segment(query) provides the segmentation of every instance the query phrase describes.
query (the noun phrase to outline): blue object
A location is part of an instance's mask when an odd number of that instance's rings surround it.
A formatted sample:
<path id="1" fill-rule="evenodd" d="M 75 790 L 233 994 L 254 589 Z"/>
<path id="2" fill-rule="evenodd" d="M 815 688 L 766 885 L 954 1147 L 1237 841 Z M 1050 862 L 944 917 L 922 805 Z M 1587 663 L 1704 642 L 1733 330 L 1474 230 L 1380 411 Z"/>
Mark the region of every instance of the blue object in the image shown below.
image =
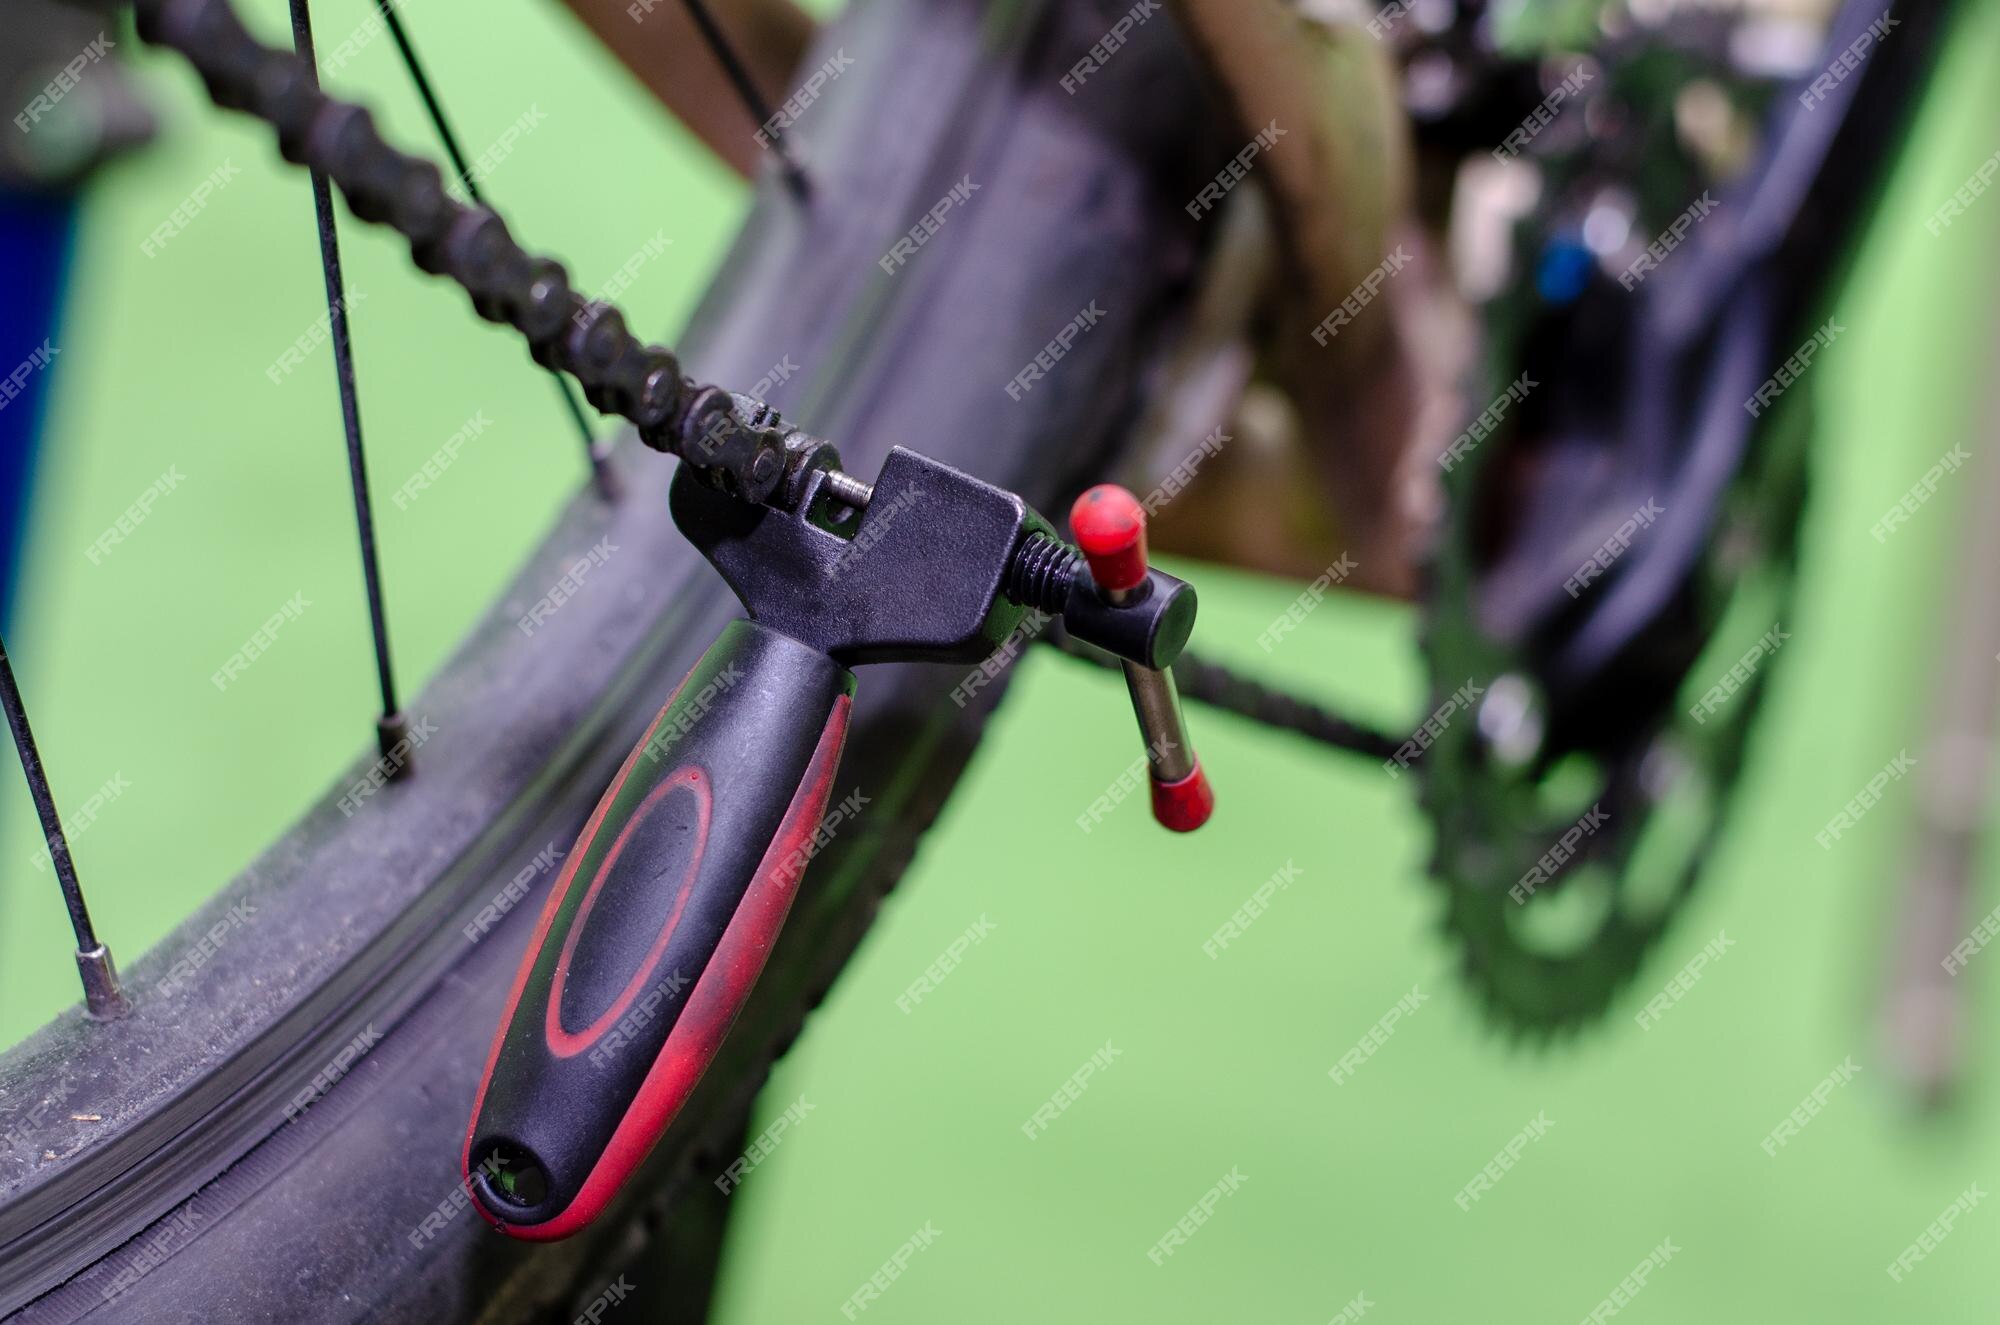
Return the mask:
<path id="1" fill-rule="evenodd" d="M 73 198 L 0 192 L 0 621 L 10 620 L 26 525 L 26 514 L 38 436 L 62 350 L 57 331 L 72 244 L 76 206 Z"/>
<path id="2" fill-rule="evenodd" d="M 1564 234 L 1552 238 L 1542 255 L 1536 272 L 1536 288 L 1544 300 L 1554 305 L 1565 305 L 1579 297 L 1587 285 L 1597 258 L 1576 234 Z"/>

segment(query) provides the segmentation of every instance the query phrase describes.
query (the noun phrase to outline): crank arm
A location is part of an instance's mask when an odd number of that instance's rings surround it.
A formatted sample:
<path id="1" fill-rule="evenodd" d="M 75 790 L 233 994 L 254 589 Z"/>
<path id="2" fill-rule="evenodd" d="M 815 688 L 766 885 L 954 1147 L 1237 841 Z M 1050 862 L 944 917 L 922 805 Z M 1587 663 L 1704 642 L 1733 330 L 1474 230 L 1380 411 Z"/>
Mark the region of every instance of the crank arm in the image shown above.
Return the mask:
<path id="1" fill-rule="evenodd" d="M 717 1052 L 765 964 L 797 890 L 829 800 L 850 716 L 853 674 L 819 650 L 747 620 L 726 627 L 656 718 L 600 800 L 550 895 L 516 978 L 477 1095 L 462 1158 L 467 1189 L 488 1221 L 514 1237 L 546 1241 L 573 1234 L 599 1214 L 679 1113 Z"/>

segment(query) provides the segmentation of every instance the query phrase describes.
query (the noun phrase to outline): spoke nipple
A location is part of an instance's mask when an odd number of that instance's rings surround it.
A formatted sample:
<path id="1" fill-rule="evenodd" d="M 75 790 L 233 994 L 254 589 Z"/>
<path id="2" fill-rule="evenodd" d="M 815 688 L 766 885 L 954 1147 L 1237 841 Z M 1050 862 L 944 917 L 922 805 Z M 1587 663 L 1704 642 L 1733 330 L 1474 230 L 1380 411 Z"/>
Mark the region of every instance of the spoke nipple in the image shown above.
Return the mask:
<path id="1" fill-rule="evenodd" d="M 95 948 L 77 951 L 75 957 L 84 990 L 88 1018 L 98 1021 L 111 1021 L 123 1018 L 132 1011 L 132 1003 L 122 989 L 111 953 L 106 945 L 99 943 Z"/>
<path id="2" fill-rule="evenodd" d="M 413 773 L 414 746 L 408 741 L 408 718 L 401 710 L 379 718 L 376 724 L 381 761 L 390 780 L 399 782 Z"/>

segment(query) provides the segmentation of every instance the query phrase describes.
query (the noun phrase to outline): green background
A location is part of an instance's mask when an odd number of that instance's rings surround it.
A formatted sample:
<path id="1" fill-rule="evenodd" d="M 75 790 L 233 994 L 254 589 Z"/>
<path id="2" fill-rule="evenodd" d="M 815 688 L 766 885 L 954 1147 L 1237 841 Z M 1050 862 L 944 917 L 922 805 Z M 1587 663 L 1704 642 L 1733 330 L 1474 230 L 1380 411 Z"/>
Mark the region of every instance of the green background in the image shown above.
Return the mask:
<path id="1" fill-rule="evenodd" d="M 1204 834 L 1169 840 L 1133 805 L 1085 837 L 1072 821 L 1132 757 L 1132 731 L 1116 681 L 1032 655 L 951 811 L 766 1096 L 770 1114 L 803 1097 L 814 1107 L 740 1191 L 720 1313 L 725 1322 L 844 1321 L 840 1305 L 926 1222 L 939 1234 L 862 1321 L 1327 1320 L 1364 1293 L 1370 1321 L 1580 1320 L 1664 1238 L 1681 1248 L 1619 1320 L 1992 1320 L 2000 1213 L 1982 1204 L 1899 1285 L 1884 1269 L 1970 1183 L 2000 1184 L 2000 1114 L 1988 1045 L 2000 1008 L 1984 961 L 1971 966 L 1973 1072 L 1954 1110 L 1917 1111 L 1880 1054 L 1879 1000 L 1913 781 L 1827 853 L 1812 837 L 1876 769 L 1923 734 L 1946 584 L 1993 569 L 1953 564 L 1969 482 L 1951 484 L 1886 546 L 1868 529 L 1951 443 L 1977 438 L 1995 361 L 1991 308 L 2000 201 L 1933 239 L 1922 222 L 2000 142 L 2000 5 L 1980 4 L 1959 32 L 1839 317 L 1849 329 L 1811 373 L 1820 418 L 1807 576 L 1732 831 L 1690 915 L 1603 1028 L 1551 1049 L 1523 1049 L 1490 1032 L 1455 983 L 1422 871 L 1426 834 L 1408 792 L 1375 769 L 1206 712 L 1193 719 L 1222 807 Z M 260 128 L 207 112 L 186 72 L 149 53 L 138 60 L 168 115 L 163 141 L 97 183 L 83 213 L 17 615 L 9 639 L 66 809 L 117 775 L 130 784 L 75 841 L 102 932 L 129 961 L 307 805 L 366 737 L 373 681 L 327 349 L 278 386 L 263 370 L 323 313 L 305 178 L 279 166 Z M 540 533 L 580 472 L 567 421 L 510 336 L 470 318 L 461 296 L 413 273 L 400 242 L 351 224 L 343 232 L 398 665 L 414 692 Z M 554 8 L 410 0 L 407 15 L 473 151 L 531 110 L 545 117 L 486 182 L 521 234 L 595 289 L 663 227 L 672 244 L 621 296 L 636 326 L 678 326 L 745 207 L 745 193 Z M 1268 657 L 1254 642 L 1299 586 L 1194 567 L 1204 596 L 1203 645 L 1266 676 L 1395 722 L 1422 709 L 1413 614 L 1400 606 L 1336 597 Z M 66 930 L 20 784 L 0 796 L 0 1040 L 17 1039 L 74 997 Z M 386 37 L 365 47 L 335 82 L 374 101 L 403 142 L 428 142 Z M 1758 1142 L 1847 1055 L 1864 1071 L 1775 1159 Z M 1653 1030 L 1630 1014 L 1720 930 L 1736 944 Z M 402 511 L 388 495 L 476 411 L 491 423 L 439 483 Z M 312 605 L 225 694 L 208 677 L 293 593 Z M 1326 1069 L 1414 985 L 1429 998 L 1345 1086 Z M 1538 1113 L 1554 1124 L 1487 1197 L 1461 1212 L 1452 1196 Z M 1249 1179 L 1163 1267 L 1145 1251 L 1230 1169 Z M 1300 877 L 1218 961 L 1201 944 L 1288 860 Z M 170 465 L 183 482 L 100 566 L 84 550 Z M 1019 1126 L 1107 1040 L 1120 1054 L 1039 1140 Z M 225 160 L 242 170 L 155 259 L 139 242 Z M 904 1014 L 896 997 L 982 916 L 995 927 L 933 995 Z M 366 7 L 321 4 L 320 49 L 335 47 Z"/>

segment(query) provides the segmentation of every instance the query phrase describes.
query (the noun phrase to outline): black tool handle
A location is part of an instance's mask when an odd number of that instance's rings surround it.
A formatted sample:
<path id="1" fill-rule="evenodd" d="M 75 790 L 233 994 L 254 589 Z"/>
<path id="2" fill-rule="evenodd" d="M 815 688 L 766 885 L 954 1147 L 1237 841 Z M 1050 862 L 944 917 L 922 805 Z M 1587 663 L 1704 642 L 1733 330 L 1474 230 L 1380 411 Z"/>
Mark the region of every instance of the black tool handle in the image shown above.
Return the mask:
<path id="1" fill-rule="evenodd" d="M 692 1092 L 760 975 L 817 840 L 846 733 L 853 676 L 821 651 L 747 620 L 727 626 L 675 693 L 605 792 L 551 893 L 512 990 L 473 1109 L 463 1160 L 468 1188 L 489 1221 L 511 1235 L 540 1241 L 567 1236 L 594 1219 L 650 1150 Z"/>

